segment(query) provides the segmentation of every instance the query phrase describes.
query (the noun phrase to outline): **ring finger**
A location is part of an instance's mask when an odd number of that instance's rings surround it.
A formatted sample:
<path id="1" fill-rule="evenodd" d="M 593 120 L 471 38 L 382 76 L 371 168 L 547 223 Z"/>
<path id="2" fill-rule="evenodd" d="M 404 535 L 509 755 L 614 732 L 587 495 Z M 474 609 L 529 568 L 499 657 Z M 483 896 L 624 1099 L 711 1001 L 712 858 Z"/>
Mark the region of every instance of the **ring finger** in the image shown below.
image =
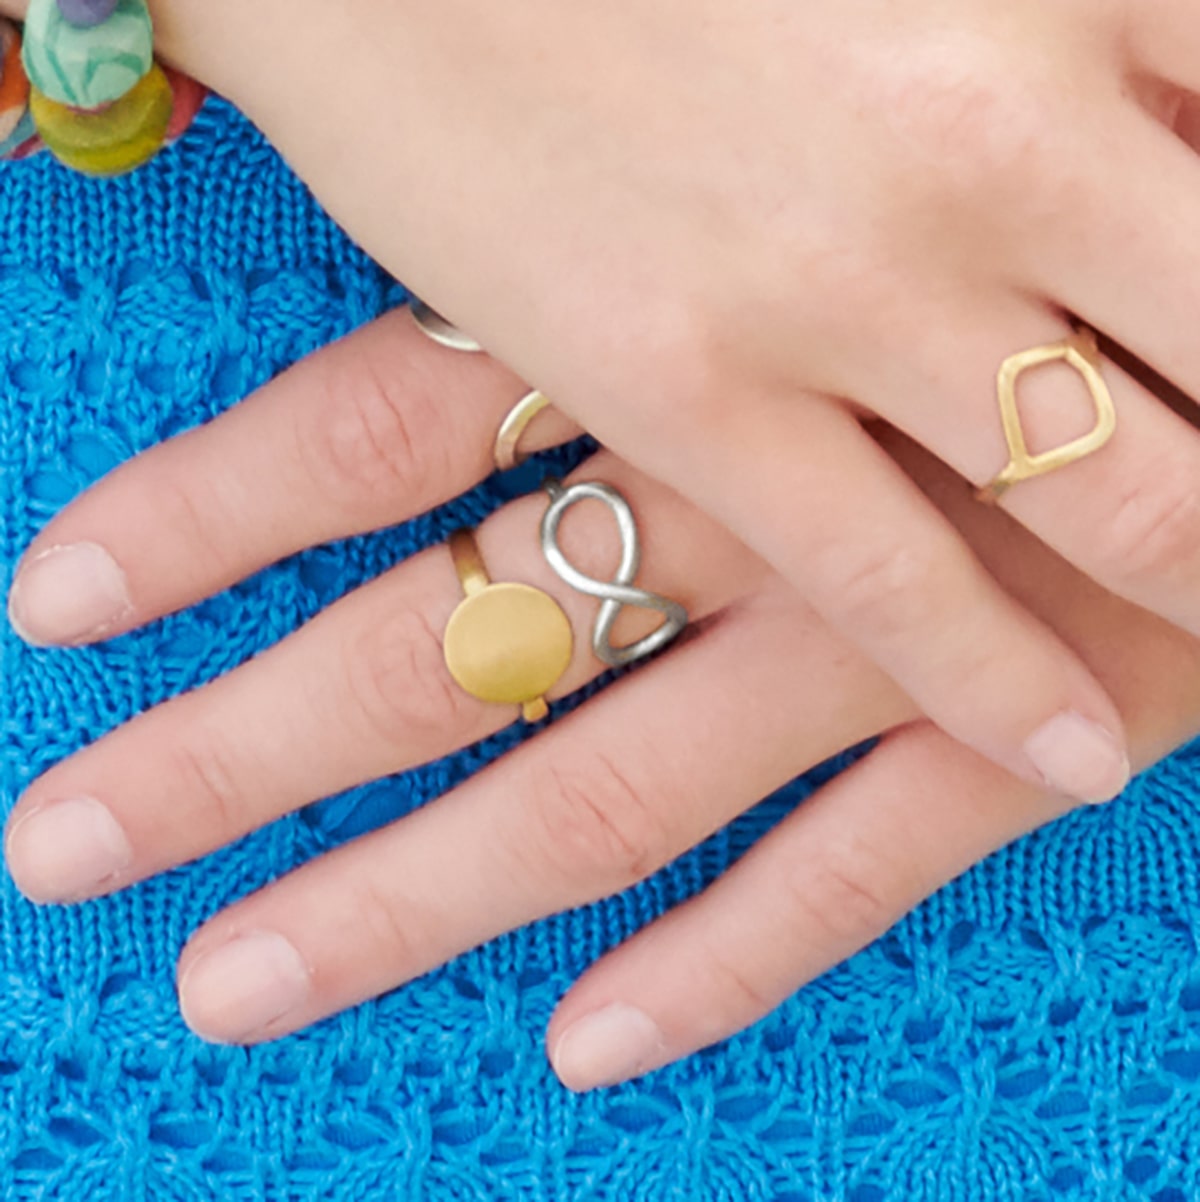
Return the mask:
<path id="1" fill-rule="evenodd" d="M 1104 357 L 1102 372 L 1118 418 L 1115 433 L 1104 448 L 1047 474 L 1020 482 L 1003 494 L 1000 505 L 1049 546 L 1109 590 L 1166 618 L 1189 633 L 1200 634 L 1200 531 L 1200 433 L 1109 357 Z M 896 364 L 886 385 L 888 398 L 929 395 L 930 403 L 898 426 L 977 485 L 994 479 L 1008 457 L 994 385 L 988 393 L 989 372 L 1009 353 L 1052 342 L 1067 332 L 1067 321 L 1050 306 L 1033 304 L 1014 294 L 1006 300 L 990 301 L 985 314 L 965 323 L 933 322 L 924 346 L 904 364 Z M 1020 422 L 1031 453 L 1039 453 L 1065 444 L 1091 430 L 1098 418 L 1081 380 L 1063 363 L 1032 370 L 1019 381 Z M 956 406 L 965 420 L 948 425 L 936 415 Z"/>
<path id="2" fill-rule="evenodd" d="M 731 611 L 699 638 L 616 685 L 447 795 L 395 824 L 336 849 L 217 916 L 196 934 L 179 961 L 180 996 L 186 1019 L 200 1034 L 220 1042 L 269 1040 L 401 984 L 486 940 L 532 920 L 611 894 L 642 879 L 806 768 L 912 713 L 911 703 L 836 639 L 825 639 L 815 618 L 778 584 L 773 598 Z"/>

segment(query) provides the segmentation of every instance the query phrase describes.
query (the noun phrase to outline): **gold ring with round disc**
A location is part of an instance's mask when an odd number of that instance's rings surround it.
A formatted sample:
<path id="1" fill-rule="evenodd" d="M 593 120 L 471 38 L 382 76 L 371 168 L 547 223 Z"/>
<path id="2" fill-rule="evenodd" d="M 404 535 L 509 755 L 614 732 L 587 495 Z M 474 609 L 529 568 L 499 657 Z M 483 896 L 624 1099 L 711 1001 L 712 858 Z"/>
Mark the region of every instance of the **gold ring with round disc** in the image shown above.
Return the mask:
<path id="1" fill-rule="evenodd" d="M 467 692 L 483 701 L 504 704 L 523 704 L 542 696 L 554 686 L 569 666 L 573 649 L 573 635 L 569 621 L 558 603 L 544 591 L 522 584 L 506 582 L 492 584 L 464 600 L 452 614 L 444 636 L 445 661 L 453 677 Z"/>

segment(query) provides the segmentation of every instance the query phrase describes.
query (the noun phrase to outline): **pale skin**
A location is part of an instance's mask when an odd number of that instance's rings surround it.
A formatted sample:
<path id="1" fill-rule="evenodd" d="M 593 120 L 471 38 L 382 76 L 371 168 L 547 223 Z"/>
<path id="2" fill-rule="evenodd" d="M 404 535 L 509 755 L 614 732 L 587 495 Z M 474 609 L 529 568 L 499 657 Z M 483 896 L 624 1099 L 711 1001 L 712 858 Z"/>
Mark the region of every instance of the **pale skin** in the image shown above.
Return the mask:
<path id="1" fill-rule="evenodd" d="M 659 5 L 632 22 L 618 10 L 526 2 L 494 12 L 466 3 L 410 13 L 364 1 L 297 25 L 263 4 L 157 5 L 164 52 L 244 105 L 360 242 L 498 355 L 469 362 L 424 342 L 401 313 L 302 366 L 206 429 L 164 445 L 119 471 L 54 520 L 31 548 L 13 615 L 45 638 L 51 547 L 104 547 L 127 590 L 118 615 L 56 642 L 102 638 L 187 604 L 302 546 L 402 520 L 480 479 L 493 426 L 530 378 L 613 449 L 585 470 L 627 492 L 647 533 L 646 585 L 685 600 L 700 622 L 689 641 L 423 812 L 335 852 L 221 914 L 197 933 L 179 965 L 184 1012 L 201 1034 L 234 1041 L 272 1038 L 404 981 L 501 930 L 629 885 L 831 752 L 883 732 L 883 747 L 801 809 L 715 887 L 606 957 L 567 994 L 547 1033 L 553 1062 L 566 1083 L 582 1089 L 660 1065 L 746 1025 L 988 851 L 1085 798 L 1109 797 L 1128 773 L 1196 732 L 1197 434 L 1132 374 L 1106 366 L 1122 423 L 1103 454 L 1012 492 L 1006 517 L 973 504 L 966 484 L 891 436 L 885 440 L 931 501 L 858 424 L 878 413 L 979 485 L 1005 462 L 994 399 L 995 367 L 1012 350 L 1062 337 L 1066 308 L 1108 331 L 1182 388 L 1197 391 L 1200 360 L 1184 320 L 1200 299 L 1200 169 L 1184 141 L 1192 117 L 1173 89 L 1200 54 L 1200 22 L 1180 4 L 1122 5 L 955 6 L 952 26 L 936 6 L 842 5 L 817 14 L 794 4 Z M 436 549 L 363 589 L 251 664 L 120 729 L 36 781 L 9 821 L 8 856 L 17 883 L 39 901 L 104 893 L 204 852 L 320 795 L 445 754 L 511 719 L 454 691 L 435 639 L 457 597 L 447 554 Z M 480 534 L 493 573 L 543 584 L 584 630 L 592 609 L 549 576 L 532 535 L 543 503 L 531 498 L 502 511 Z M 114 822 L 106 845 L 120 864 L 87 883 L 95 851 L 43 825 L 56 806 L 79 796 Z M 1053 443 L 1076 432 L 1078 413 L 1054 416 L 1071 379 L 1049 370 L 1028 380 L 1033 439 Z M 294 95 L 315 44 L 322 58 L 354 64 L 316 113 Z M 602 574 L 605 523 L 579 514 L 574 558 Z M 1046 757 L 1036 732 L 1062 715 L 1084 755 Z M 633 123 L 617 63 L 658 88 Z M 245 932 L 268 933 L 255 951 L 218 973 L 215 952 Z M 343 689 L 330 712 L 314 703 L 332 670 Z M 575 688 L 598 669 L 580 653 L 562 689 Z M 617 760 L 598 750 L 614 726 L 628 732 Z M 446 898 L 438 885 L 450 868 L 473 889 Z M 248 962 L 278 969 L 273 986 L 246 976 Z M 465 86 L 458 61 L 471 38 L 476 68 Z"/>
<path id="2" fill-rule="evenodd" d="M 696 623 L 690 638 L 436 803 L 316 861 L 228 909 L 201 928 L 181 956 L 179 976 L 184 1017 L 210 1040 L 268 1040 L 413 978 L 479 942 L 541 915 L 607 895 L 649 874 L 803 770 L 875 733 L 887 736 L 881 748 L 802 807 L 723 880 L 598 963 L 565 998 L 548 1029 L 548 1049 L 563 1081 L 581 1090 L 647 1070 L 739 1029 L 888 927 L 922 897 L 1004 842 L 1070 808 L 1071 800 L 1024 785 L 922 720 L 917 707 L 849 642 L 829 629 L 778 573 L 699 510 L 607 452 L 584 465 L 577 476 L 615 483 L 635 506 L 646 542 L 645 585 L 686 602 Z M 152 710 L 44 774 L 20 801 L 8 825 L 7 856 L 17 884 L 36 901 L 66 901 L 108 892 L 215 848 L 319 796 L 438 757 L 508 724 L 512 711 L 472 700 L 447 677 L 438 638 L 460 594 L 446 548 L 435 547 L 339 602 L 295 635 L 222 679 Z M 107 547 L 129 576 L 130 605 L 109 634 L 183 606 L 300 547 L 393 523 L 444 500 L 488 471 L 487 443 L 520 383 L 492 360 L 459 356 L 427 341 L 401 311 L 300 365 L 211 425 L 156 447 L 103 481 L 51 522 L 30 553 L 82 543 Z M 1065 635 L 1121 704 L 1140 766 L 1200 730 L 1200 645 L 1173 626 L 1099 589 L 999 512 L 977 505 L 962 481 L 892 433 L 884 440 L 1016 597 Z M 564 588 L 539 556 L 535 532 L 546 502 L 536 495 L 508 505 L 477 536 L 493 576 L 545 587 L 585 631 L 595 604 Z M 584 570 L 602 576 L 617 552 L 606 512 L 582 506 L 563 527 L 567 553 Z M 116 821 L 104 845 L 117 854 L 98 880 L 74 797 Z M 601 669 L 582 647 L 555 697 L 575 689 Z M 600 1013 L 600 1037 L 566 1036 L 574 1021 Z M 561 434 L 552 418 L 532 429 L 534 447 Z M 645 632 L 635 615 L 617 627 L 619 640 Z M 386 457 L 365 431 L 391 428 Z M 370 410 L 395 425 L 346 419 Z M 234 949 L 223 970 L 208 953 Z"/>

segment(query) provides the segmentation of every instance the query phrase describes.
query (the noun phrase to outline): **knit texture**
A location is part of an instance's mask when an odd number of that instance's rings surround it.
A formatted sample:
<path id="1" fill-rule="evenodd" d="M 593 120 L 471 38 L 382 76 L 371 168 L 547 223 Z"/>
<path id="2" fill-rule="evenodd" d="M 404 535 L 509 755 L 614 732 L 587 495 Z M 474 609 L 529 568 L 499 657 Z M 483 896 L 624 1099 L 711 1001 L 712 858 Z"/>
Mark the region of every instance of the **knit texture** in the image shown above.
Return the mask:
<path id="1" fill-rule="evenodd" d="M 522 736 L 515 728 L 477 750 L 308 808 L 221 852 L 108 899 L 68 909 L 35 907 L 0 882 L 0 1197 L 9 1200 L 527 1202 L 935 1202 L 1100 1199 L 1184 1202 L 1200 1197 L 1200 875 L 1197 871 L 1199 746 L 1145 774 L 1116 805 L 1081 811 L 993 857 L 920 908 L 880 942 L 810 986 L 748 1033 L 639 1082 L 578 1098 L 559 1087 L 543 1059 L 542 1032 L 558 995 L 600 953 L 714 878 L 833 769 L 797 783 L 637 889 L 505 937 L 379 1000 L 278 1043 L 249 1050 L 208 1046 L 188 1032 L 176 1012 L 173 964 L 189 933 L 217 910 L 338 842 L 423 804 Z M 224 104 L 211 103 L 182 143 L 129 180 L 89 182 L 44 159 L 0 171 L 0 584 L 7 589 L 18 555 L 52 513 L 122 459 L 222 411 L 291 362 L 405 299 L 405 292 L 345 239 L 257 134 Z M 31 650 L 3 627 L 0 703 L 0 794 L 5 814 L 38 773 L 147 707 L 233 668 L 357 585 L 504 502 L 512 485 L 493 480 L 454 505 L 393 530 L 304 553 L 188 611 L 91 650 Z"/>

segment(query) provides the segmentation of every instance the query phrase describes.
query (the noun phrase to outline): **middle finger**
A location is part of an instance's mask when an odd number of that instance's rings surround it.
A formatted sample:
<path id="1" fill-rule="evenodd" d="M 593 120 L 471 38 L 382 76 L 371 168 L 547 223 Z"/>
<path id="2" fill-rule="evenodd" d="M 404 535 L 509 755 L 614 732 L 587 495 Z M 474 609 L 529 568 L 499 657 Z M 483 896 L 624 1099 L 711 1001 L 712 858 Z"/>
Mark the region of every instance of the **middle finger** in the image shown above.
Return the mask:
<path id="1" fill-rule="evenodd" d="M 46 773 L 27 792 L 10 816 L 6 852 L 17 885 L 35 901 L 65 901 L 107 892 L 219 847 L 313 800 L 445 755 L 512 722 L 513 710 L 479 702 L 456 686 L 442 658 L 441 633 L 462 595 L 447 549 L 439 546 L 419 555 L 333 605 L 300 631 L 225 677 L 149 711 Z M 699 620 L 755 588 L 767 569 L 740 543 L 666 489 L 603 453 L 587 464 L 586 476 L 613 482 L 643 516 L 645 586 L 682 601 Z M 503 508 L 478 531 L 479 545 L 496 578 L 528 582 L 556 596 L 578 633 L 591 624 L 597 603 L 564 587 L 545 562 L 535 533 L 547 500 L 528 496 Z M 562 548 L 574 564 L 601 577 L 616 558 L 615 538 L 600 506 L 580 506 L 562 527 Z M 552 696 L 564 695 L 604 670 L 577 636 L 573 663 Z M 627 612 L 614 633 L 619 645 L 645 634 L 654 620 Z"/>

